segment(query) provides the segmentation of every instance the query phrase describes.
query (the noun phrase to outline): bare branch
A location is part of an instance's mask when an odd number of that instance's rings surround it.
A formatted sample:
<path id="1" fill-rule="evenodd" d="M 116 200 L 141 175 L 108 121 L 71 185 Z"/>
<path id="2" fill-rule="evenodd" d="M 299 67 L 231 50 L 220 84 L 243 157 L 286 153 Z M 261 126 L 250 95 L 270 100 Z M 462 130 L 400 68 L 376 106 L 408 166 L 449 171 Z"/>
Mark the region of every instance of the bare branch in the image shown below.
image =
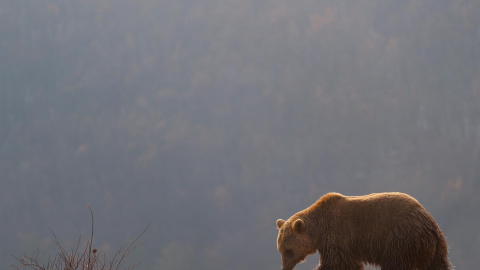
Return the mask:
<path id="1" fill-rule="evenodd" d="M 92 264 L 91 263 L 90 256 L 92 252 L 91 248 L 93 243 L 94 231 L 94 219 L 93 212 L 89 204 L 87 206 L 90 212 L 91 218 L 91 234 L 90 241 L 88 245 L 89 250 L 88 253 L 88 265 Z"/>
<path id="2" fill-rule="evenodd" d="M 149 223 L 146 228 L 142 231 L 142 233 L 135 238 L 125 250 L 122 255 L 115 269 L 118 270 L 121 266 L 123 262 L 123 261 L 127 256 L 128 254 L 139 246 L 143 245 L 144 243 L 148 241 L 148 239 L 137 244 L 136 244 L 139 239 L 145 234 L 149 227 L 150 227 L 151 223 Z"/>

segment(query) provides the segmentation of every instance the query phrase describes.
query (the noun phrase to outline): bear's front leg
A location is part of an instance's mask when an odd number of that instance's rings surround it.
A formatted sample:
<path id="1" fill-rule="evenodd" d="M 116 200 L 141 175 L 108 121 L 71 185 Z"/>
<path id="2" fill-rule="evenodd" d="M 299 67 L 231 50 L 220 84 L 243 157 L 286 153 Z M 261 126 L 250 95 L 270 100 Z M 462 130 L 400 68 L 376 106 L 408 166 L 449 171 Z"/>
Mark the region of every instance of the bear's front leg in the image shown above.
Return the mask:
<path id="1" fill-rule="evenodd" d="M 339 269 L 346 270 L 364 270 L 364 265 L 362 264 L 347 265 L 345 264 L 335 266 L 324 264 L 319 264 L 316 269 L 317 270 L 341 270 Z"/>
<path id="2" fill-rule="evenodd" d="M 320 258 L 319 263 L 315 270 L 364 270 L 364 266 L 363 263 L 359 263 L 347 260 L 348 257 L 347 257 L 337 254 L 333 256 L 320 256 Z"/>

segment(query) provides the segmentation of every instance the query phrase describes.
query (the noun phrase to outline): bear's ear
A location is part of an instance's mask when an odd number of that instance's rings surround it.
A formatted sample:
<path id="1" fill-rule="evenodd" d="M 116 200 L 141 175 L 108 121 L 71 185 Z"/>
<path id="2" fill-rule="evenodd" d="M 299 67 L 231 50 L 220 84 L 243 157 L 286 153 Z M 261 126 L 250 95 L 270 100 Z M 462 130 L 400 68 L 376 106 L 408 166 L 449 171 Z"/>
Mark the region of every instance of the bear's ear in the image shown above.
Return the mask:
<path id="1" fill-rule="evenodd" d="M 286 221 L 282 220 L 283 219 L 278 219 L 276 222 L 277 228 L 280 229 Z"/>
<path id="2" fill-rule="evenodd" d="M 306 227 L 306 226 L 303 220 L 302 219 L 299 219 L 295 220 L 295 221 L 292 226 L 293 226 L 294 231 L 298 233 L 303 233 L 305 231 Z"/>

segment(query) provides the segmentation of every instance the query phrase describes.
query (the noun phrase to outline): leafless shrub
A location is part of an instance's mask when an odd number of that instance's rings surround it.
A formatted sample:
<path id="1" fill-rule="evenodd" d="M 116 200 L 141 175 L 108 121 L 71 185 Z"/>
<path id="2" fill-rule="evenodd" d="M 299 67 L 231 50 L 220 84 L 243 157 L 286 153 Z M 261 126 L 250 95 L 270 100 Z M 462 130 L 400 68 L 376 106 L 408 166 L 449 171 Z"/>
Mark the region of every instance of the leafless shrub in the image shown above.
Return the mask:
<path id="1" fill-rule="evenodd" d="M 29 255 L 25 251 L 21 257 L 14 257 L 19 264 L 12 265 L 12 269 L 50 270 L 131 270 L 137 267 L 138 264 L 131 265 L 124 268 L 122 268 L 126 257 L 136 248 L 144 244 L 147 240 L 140 241 L 148 229 L 150 224 L 125 248 L 123 247 L 117 250 L 117 251 L 109 261 L 106 256 L 106 255 L 96 249 L 92 248 L 94 232 L 94 222 L 93 213 L 89 205 L 89 207 L 91 218 L 91 235 L 87 240 L 84 248 L 81 248 L 82 236 L 79 236 L 76 247 L 73 249 L 67 251 L 60 243 L 56 235 L 52 232 L 56 245 L 59 249 L 57 254 L 52 258 L 49 256 L 45 265 L 40 262 L 39 255 L 40 251 L 38 250 Z"/>

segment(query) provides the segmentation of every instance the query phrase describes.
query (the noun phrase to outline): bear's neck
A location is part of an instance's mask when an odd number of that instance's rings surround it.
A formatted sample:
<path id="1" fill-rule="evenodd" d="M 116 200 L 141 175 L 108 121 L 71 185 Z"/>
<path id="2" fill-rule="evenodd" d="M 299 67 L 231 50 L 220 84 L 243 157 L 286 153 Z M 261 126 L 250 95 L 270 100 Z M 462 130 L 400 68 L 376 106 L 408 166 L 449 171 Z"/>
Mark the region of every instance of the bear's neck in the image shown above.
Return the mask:
<path id="1" fill-rule="evenodd" d="M 299 217 L 303 219 L 306 224 L 307 232 L 309 235 L 312 242 L 310 243 L 314 246 L 321 252 L 323 246 L 325 246 L 328 235 L 330 230 L 328 220 L 329 220 L 328 213 L 328 207 L 323 207 L 326 205 L 322 205 L 314 205 L 317 207 L 310 207 L 299 213 Z"/>

